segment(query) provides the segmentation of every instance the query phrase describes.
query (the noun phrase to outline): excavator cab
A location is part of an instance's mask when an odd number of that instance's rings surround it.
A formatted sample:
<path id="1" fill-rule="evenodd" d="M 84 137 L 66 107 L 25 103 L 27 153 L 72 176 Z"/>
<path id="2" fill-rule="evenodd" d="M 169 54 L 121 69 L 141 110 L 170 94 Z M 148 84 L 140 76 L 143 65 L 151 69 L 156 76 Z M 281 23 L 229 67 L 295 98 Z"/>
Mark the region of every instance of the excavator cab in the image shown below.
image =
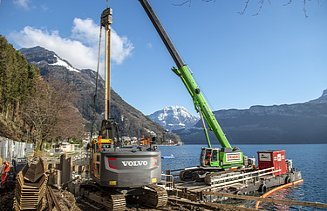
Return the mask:
<path id="1" fill-rule="evenodd" d="M 101 129 L 100 129 L 98 138 L 92 140 L 92 148 L 91 167 L 92 165 L 91 173 L 94 177 L 99 178 L 100 178 L 101 163 L 101 153 L 105 153 L 114 150 L 114 148 L 122 146 L 121 142 L 119 138 L 118 128 L 118 124 L 113 120 L 115 119 L 110 119 L 106 120 L 103 120 L 101 125 Z"/>
<path id="2" fill-rule="evenodd" d="M 104 120 L 102 121 L 101 128 L 99 132 L 99 138 L 101 137 L 102 140 L 108 140 L 112 146 L 109 148 L 116 147 L 121 147 L 122 145 L 122 144 L 119 137 L 118 123 L 115 122 L 114 119 L 110 118 L 112 119 Z"/>

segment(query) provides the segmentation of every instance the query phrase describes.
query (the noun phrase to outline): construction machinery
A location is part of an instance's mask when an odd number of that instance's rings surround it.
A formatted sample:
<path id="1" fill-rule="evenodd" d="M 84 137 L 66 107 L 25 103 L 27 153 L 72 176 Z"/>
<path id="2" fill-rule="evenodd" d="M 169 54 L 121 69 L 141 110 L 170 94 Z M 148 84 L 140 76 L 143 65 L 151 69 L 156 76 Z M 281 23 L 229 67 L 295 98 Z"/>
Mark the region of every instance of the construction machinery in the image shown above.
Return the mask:
<path id="1" fill-rule="evenodd" d="M 239 148 L 231 146 L 223 131 L 208 104 L 204 96 L 194 78 L 188 66 L 184 62 L 174 46 L 167 33 L 161 24 L 158 18 L 149 4 L 147 0 L 139 0 L 155 28 L 177 66 L 171 69 L 182 81 L 192 98 L 195 109 L 200 116 L 203 124 L 204 132 L 208 146 L 203 148 L 202 149 L 200 157 L 200 166 L 182 171 L 180 175 L 181 179 L 184 180 L 191 178 L 196 179 L 204 178 L 208 173 L 213 171 L 230 170 L 236 168 L 242 168 L 247 161 L 247 158 Z M 208 132 L 208 129 L 213 132 L 218 141 L 222 148 L 216 148 L 212 147 Z"/>
<path id="2" fill-rule="evenodd" d="M 91 173 L 92 181 L 82 184 L 80 190 L 81 196 L 85 199 L 89 200 L 109 210 L 126 210 L 126 200 L 143 205 L 154 208 L 166 205 L 168 198 L 167 193 L 165 189 L 156 185 L 161 179 L 161 152 L 157 150 L 157 146 L 153 145 L 143 147 L 141 146 L 134 147 L 130 146 L 124 146 L 121 140 L 119 133 L 118 124 L 110 116 L 110 26 L 112 22 L 112 8 L 107 8 L 102 12 L 101 19 L 101 27 L 105 27 L 105 71 L 105 112 L 98 138 L 91 141 Z"/>
<path id="3" fill-rule="evenodd" d="M 140 141 L 138 141 L 140 146 L 150 146 L 154 141 L 153 140 L 154 136 L 153 138 L 149 137 L 145 138 L 147 137 L 142 136 L 139 140 Z"/>
<path id="4" fill-rule="evenodd" d="M 101 26 L 106 29 L 106 55 L 105 116 L 100 129 L 98 138 L 92 141 L 91 154 L 91 175 L 94 183 L 81 184 L 81 195 L 85 198 L 102 205 L 106 208 L 112 210 L 116 210 L 125 209 L 126 203 L 126 199 L 145 206 L 156 208 L 167 204 L 168 195 L 165 189 L 156 185 L 161 179 L 161 155 L 153 141 L 143 146 L 132 147 L 123 145 L 119 135 L 118 125 L 114 120 L 110 118 L 110 26 L 112 22 L 112 10 L 108 8 L 103 11 L 101 18 Z M 237 178 L 239 174 L 249 172 L 256 170 L 253 166 L 253 161 L 244 156 L 242 151 L 236 147 L 232 147 L 225 135 L 188 67 L 183 61 L 147 0 L 139 0 L 142 6 L 156 29 L 169 52 L 176 64 L 176 68 L 171 69 L 182 81 L 191 96 L 193 100 L 195 109 L 199 114 L 203 124 L 204 132 L 207 142 L 207 147 L 202 148 L 200 156 L 200 165 L 196 167 L 188 168 L 181 171 L 180 176 L 181 180 L 186 180 L 190 178 L 194 180 L 205 180 L 211 184 L 215 184 L 230 177 Z M 273 173 L 281 171 L 280 166 L 286 166 L 282 163 L 262 163 L 263 168 L 272 167 Z M 209 137 L 208 130 L 213 132 L 222 148 L 212 147 Z M 300 174 L 291 169 L 291 172 L 284 171 L 277 179 L 282 177 L 293 176 L 292 182 L 297 178 L 300 178 Z M 264 157 L 268 152 L 264 152 L 258 162 L 265 161 Z M 267 187 L 263 182 L 260 187 Z M 238 169 L 242 169 L 242 171 L 233 171 Z M 277 184 L 275 181 L 272 186 Z"/>

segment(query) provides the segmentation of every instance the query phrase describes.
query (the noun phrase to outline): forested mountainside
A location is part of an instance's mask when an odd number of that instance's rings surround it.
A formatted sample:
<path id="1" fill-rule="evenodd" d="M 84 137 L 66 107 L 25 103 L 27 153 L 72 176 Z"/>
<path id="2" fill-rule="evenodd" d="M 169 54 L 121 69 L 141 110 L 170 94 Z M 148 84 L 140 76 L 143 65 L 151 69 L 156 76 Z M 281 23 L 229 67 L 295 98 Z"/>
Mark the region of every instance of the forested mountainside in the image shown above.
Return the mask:
<path id="1" fill-rule="evenodd" d="M 14 49 L 7 41 L 4 37 L 0 35 L 0 114 L 1 112 L 0 121 L 0 136 L 3 136 L 15 139 L 19 139 L 22 138 L 21 127 L 23 126 L 21 123 L 22 117 L 21 112 L 28 104 L 27 100 L 29 95 L 32 91 L 34 86 L 34 81 L 39 75 L 38 69 L 34 66 L 29 64 L 26 60 L 23 55 Z"/>
<path id="2" fill-rule="evenodd" d="M 93 119 L 93 112 L 96 111 L 96 121 L 95 126 L 100 126 L 101 120 L 103 119 L 104 105 L 104 81 L 100 76 L 98 83 L 99 84 L 95 107 L 93 101 L 95 92 L 96 72 L 89 69 L 78 69 L 72 66 L 69 62 L 62 58 L 54 52 L 40 47 L 33 47 L 35 48 L 22 49 L 20 50 L 29 62 L 37 66 L 40 70 L 41 75 L 47 80 L 56 80 L 64 84 L 74 87 L 77 94 L 77 100 L 74 104 L 87 122 L 87 131 L 90 131 L 90 126 Z M 129 136 L 139 137 L 143 135 L 146 136 L 155 133 L 159 141 L 162 141 L 164 136 L 168 140 L 170 139 L 176 142 L 180 140 L 178 136 L 166 131 L 163 127 L 149 119 L 149 118 L 123 100 L 114 90 L 112 90 L 111 111 L 111 116 L 119 123 L 122 135 Z"/>
<path id="3" fill-rule="evenodd" d="M 83 119 L 73 105 L 75 94 L 72 88 L 58 83 L 57 81 L 45 81 L 43 80 L 37 67 L 28 63 L 24 56 L 20 52 L 15 50 L 11 44 L 2 36 L 0 36 L 0 135 L 14 140 L 23 141 L 30 141 L 36 143 L 41 149 L 44 141 L 52 141 L 67 138 L 82 138 L 84 129 Z"/>

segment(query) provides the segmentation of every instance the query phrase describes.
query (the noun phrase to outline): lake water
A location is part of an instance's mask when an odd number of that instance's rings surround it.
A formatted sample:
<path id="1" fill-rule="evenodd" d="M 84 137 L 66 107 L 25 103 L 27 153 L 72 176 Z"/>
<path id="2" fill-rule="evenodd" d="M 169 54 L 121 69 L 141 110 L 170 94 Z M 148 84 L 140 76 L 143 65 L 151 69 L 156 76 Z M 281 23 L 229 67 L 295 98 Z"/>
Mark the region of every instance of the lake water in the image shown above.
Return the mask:
<path id="1" fill-rule="evenodd" d="M 248 157 L 255 157 L 257 162 L 257 151 L 264 150 L 273 150 L 282 149 L 286 150 L 286 158 L 293 160 L 293 166 L 301 171 L 304 182 L 302 184 L 289 188 L 274 193 L 274 197 L 281 198 L 279 199 L 286 198 L 296 200 L 306 201 L 327 203 L 327 144 L 301 144 L 297 145 L 237 145 Z M 201 148 L 204 145 L 184 145 L 182 146 L 160 146 L 160 148 L 162 155 L 167 156 L 172 154 L 176 157 L 173 159 L 162 159 L 162 164 L 163 170 L 170 169 L 176 169 L 199 165 L 199 157 Z"/>

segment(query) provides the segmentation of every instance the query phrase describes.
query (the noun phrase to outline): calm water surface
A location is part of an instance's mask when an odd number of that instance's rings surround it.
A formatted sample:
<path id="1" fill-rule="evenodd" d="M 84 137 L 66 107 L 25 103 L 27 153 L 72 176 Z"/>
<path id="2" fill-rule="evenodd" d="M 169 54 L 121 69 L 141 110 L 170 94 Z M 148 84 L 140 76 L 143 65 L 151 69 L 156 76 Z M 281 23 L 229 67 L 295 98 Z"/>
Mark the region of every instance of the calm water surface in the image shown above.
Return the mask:
<path id="1" fill-rule="evenodd" d="M 301 171 L 304 183 L 291 188 L 285 189 L 274 193 L 274 197 L 281 199 L 286 198 L 296 200 L 306 201 L 327 203 L 327 144 L 300 144 L 296 145 L 237 145 L 248 157 L 253 157 L 257 158 L 256 152 L 262 150 L 271 150 L 282 149 L 286 150 L 286 158 L 293 160 L 293 166 Z M 185 145 L 181 146 L 160 146 L 161 153 L 166 156 L 173 154 L 176 159 L 162 159 L 163 170 L 170 169 L 178 169 L 198 165 L 200 152 L 202 145 Z M 274 207 L 278 209 L 285 209 L 282 207 Z"/>

